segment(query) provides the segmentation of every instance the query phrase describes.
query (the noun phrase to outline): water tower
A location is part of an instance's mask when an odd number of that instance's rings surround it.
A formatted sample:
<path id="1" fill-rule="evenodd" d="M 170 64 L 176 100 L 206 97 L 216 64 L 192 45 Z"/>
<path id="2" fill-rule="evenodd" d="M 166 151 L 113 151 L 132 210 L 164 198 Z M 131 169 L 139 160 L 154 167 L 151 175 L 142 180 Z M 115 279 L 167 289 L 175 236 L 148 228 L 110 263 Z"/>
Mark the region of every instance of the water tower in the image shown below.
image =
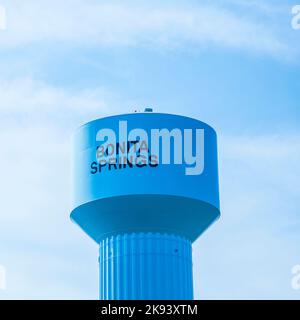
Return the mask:
<path id="1" fill-rule="evenodd" d="M 73 203 L 71 219 L 99 245 L 100 299 L 107 300 L 156 299 L 193 299 L 192 252 L 192 243 L 220 216 L 218 178 L 217 147 L 217 139 L 215 131 L 208 125 L 195 119 L 169 114 L 154 113 L 148 107 L 145 112 L 106 117 L 92 121 L 79 128 L 74 136 L 73 175 Z"/>

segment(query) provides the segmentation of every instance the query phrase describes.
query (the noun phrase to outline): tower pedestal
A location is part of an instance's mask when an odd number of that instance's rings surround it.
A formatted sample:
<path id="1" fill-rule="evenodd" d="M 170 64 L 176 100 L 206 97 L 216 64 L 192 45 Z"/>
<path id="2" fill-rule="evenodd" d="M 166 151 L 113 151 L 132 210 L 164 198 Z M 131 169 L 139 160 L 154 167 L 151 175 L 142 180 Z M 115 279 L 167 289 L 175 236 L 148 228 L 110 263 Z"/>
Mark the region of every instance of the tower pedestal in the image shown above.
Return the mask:
<path id="1" fill-rule="evenodd" d="M 178 236 L 166 234 L 154 233 L 132 233 L 108 237 L 100 242 L 99 268 L 100 270 L 100 300 L 185 300 L 193 299 L 192 255 L 192 247 L 190 241 Z"/>

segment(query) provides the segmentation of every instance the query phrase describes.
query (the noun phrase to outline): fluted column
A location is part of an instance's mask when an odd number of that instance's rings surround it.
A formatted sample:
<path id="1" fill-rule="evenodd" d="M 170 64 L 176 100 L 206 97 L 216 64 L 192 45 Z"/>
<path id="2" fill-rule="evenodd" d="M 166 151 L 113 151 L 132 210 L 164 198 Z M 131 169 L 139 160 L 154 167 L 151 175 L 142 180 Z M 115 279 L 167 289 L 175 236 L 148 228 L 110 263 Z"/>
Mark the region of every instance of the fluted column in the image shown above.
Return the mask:
<path id="1" fill-rule="evenodd" d="M 192 264 L 192 247 L 190 241 L 178 236 L 168 234 L 152 233 L 132 233 L 108 237 L 100 242 L 99 269 L 100 267 L 100 300 L 151 300 L 160 299 L 164 300 L 169 299 L 193 299 Z"/>

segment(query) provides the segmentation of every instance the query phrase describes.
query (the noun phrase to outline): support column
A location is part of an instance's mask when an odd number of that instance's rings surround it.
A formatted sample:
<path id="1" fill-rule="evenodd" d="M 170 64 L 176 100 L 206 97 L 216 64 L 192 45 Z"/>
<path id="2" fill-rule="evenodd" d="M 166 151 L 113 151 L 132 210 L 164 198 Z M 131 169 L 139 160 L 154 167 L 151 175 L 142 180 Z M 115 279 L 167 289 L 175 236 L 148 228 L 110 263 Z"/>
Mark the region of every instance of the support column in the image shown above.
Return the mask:
<path id="1" fill-rule="evenodd" d="M 154 233 L 132 233 L 108 237 L 100 242 L 100 254 L 99 258 L 100 278 L 100 300 L 188 300 L 193 299 L 192 256 L 192 246 L 190 241 L 178 236 L 166 234 Z"/>

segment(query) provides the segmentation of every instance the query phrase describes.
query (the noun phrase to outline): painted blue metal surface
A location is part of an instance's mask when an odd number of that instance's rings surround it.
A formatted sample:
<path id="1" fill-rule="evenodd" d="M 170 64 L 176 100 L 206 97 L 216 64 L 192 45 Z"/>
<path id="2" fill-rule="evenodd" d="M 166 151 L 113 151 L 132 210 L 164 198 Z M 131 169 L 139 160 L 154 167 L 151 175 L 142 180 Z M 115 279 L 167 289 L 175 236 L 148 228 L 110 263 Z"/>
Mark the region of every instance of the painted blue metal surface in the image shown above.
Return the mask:
<path id="1" fill-rule="evenodd" d="M 166 300 L 170 299 L 179 300 L 193 300 L 192 262 L 192 247 L 190 241 L 180 237 L 173 235 L 154 233 L 134 233 L 108 237 L 100 242 L 99 260 L 100 300 Z"/>
<path id="2" fill-rule="evenodd" d="M 164 232 L 177 234 L 194 241 L 220 216 L 219 201 L 217 151 L 217 140 L 215 131 L 208 125 L 200 121 L 182 116 L 154 113 L 136 113 L 109 117 L 93 121 L 81 127 L 77 132 L 74 139 L 73 176 L 74 176 L 73 209 L 70 217 L 91 237 L 98 243 L 103 237 L 128 232 Z M 91 164 L 96 162 L 96 149 L 99 144 L 96 140 L 97 133 L 100 129 L 108 128 L 118 132 L 119 121 L 128 121 L 128 131 L 135 128 L 142 128 L 149 133 L 154 128 L 171 130 L 177 128 L 182 130 L 189 129 L 204 129 L 204 172 L 200 175 L 185 175 L 185 164 L 180 165 L 174 164 L 165 165 L 161 164 L 154 168 L 149 166 L 114 170 L 106 168 L 92 175 Z"/>
<path id="3" fill-rule="evenodd" d="M 191 244 L 220 216 L 218 176 L 217 145 L 216 133 L 209 125 L 191 118 L 167 114 L 145 112 L 108 117 L 92 121 L 79 128 L 74 137 L 73 170 L 73 201 L 71 219 L 76 223 L 94 240 L 100 245 L 99 265 L 100 269 L 100 299 L 193 299 L 192 280 L 192 267 Z M 171 132 L 174 128 L 185 134 L 185 130 L 203 132 L 203 169 L 198 175 L 187 175 L 187 163 L 134 166 L 110 165 L 99 166 L 97 152 L 104 141 L 97 139 L 99 131 L 106 129 L 113 130 L 118 135 L 120 128 L 120 122 L 126 122 L 128 131 L 141 127 L 150 137 L 152 129 L 166 129 Z M 197 146 L 194 139 L 191 147 L 194 152 Z M 171 149 L 175 144 L 174 140 L 170 140 Z"/>

